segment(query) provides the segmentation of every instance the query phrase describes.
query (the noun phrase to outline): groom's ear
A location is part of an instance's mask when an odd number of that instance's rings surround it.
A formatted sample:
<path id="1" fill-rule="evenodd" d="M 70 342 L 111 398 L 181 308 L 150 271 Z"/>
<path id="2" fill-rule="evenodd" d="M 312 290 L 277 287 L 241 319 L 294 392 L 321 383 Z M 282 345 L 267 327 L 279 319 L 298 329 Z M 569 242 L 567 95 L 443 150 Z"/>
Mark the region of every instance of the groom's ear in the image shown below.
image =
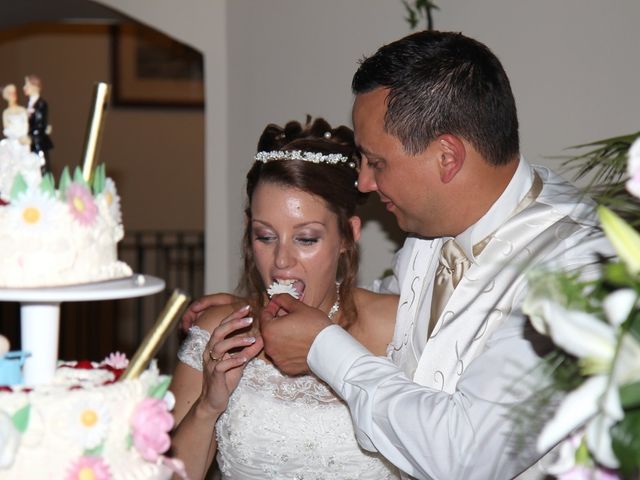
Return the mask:
<path id="1" fill-rule="evenodd" d="M 460 138 L 451 134 L 442 134 L 437 140 L 439 149 L 438 154 L 438 166 L 441 180 L 444 184 L 451 182 L 462 168 L 465 162 L 466 156 L 466 150 L 464 144 Z"/>

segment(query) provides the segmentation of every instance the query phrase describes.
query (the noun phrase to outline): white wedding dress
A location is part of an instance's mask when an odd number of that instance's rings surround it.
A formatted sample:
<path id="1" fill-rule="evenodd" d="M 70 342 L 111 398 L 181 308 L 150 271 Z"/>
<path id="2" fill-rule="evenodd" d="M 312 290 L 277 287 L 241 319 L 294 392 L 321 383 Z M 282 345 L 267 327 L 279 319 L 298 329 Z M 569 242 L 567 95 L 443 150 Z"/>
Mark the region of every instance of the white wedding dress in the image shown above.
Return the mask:
<path id="1" fill-rule="evenodd" d="M 260 480 L 264 479 L 321 480 L 380 480 L 400 478 L 397 470 L 379 455 L 361 450 L 356 441 L 348 408 L 325 384 L 313 376 L 288 377 L 282 374 L 271 364 L 259 359 L 254 359 L 247 364 L 238 388 L 232 394 L 226 411 L 218 420 L 216 427 L 218 446 L 218 463 L 224 480 Z M 201 372 L 203 352 L 210 333 L 194 325 L 179 350 L 178 359 Z"/>
<path id="2" fill-rule="evenodd" d="M 21 174 L 27 185 L 37 184 L 41 178 L 41 167 L 44 163 L 44 159 L 30 151 L 29 145 L 21 143 L 20 139 L 28 135 L 28 119 L 26 109 L 17 109 L 13 111 L 6 110 L 3 114 L 3 133 L 6 138 L 0 140 L 0 196 L 5 202 L 9 200 L 14 180 L 17 174 Z"/>

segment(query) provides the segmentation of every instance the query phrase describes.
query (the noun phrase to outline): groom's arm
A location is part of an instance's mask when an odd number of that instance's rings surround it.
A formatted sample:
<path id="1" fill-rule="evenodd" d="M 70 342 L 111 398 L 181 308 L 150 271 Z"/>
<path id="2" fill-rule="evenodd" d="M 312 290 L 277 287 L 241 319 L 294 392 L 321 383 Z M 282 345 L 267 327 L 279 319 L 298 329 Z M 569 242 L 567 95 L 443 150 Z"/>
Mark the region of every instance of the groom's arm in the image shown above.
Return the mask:
<path id="1" fill-rule="evenodd" d="M 332 326 L 322 330 L 313 343 L 307 360 L 311 370 L 330 385 L 349 405 L 360 444 L 366 449 L 378 451 L 402 470 L 417 478 L 482 479 L 512 478 L 539 458 L 531 444 L 514 449 L 514 424 L 508 417 L 514 407 L 524 402 L 538 385 L 530 385 L 522 379 L 523 373 L 532 370 L 540 361 L 530 342 L 523 338 L 524 318 L 520 315 L 514 315 L 492 336 L 484 353 L 475 359 L 463 373 L 453 395 L 414 383 L 390 360 L 374 356 L 340 327 Z M 513 388 L 515 378 L 521 379 L 517 391 Z M 535 439 L 536 432 L 531 430 L 528 434 Z"/>

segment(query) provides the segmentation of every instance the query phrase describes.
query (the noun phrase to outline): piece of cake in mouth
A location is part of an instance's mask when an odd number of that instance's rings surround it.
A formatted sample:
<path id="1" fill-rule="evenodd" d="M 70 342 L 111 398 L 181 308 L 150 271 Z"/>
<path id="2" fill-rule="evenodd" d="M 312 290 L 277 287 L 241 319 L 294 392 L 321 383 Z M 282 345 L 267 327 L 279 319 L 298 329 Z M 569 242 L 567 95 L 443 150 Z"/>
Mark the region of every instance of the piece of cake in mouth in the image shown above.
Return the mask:
<path id="1" fill-rule="evenodd" d="M 304 290 L 304 284 L 300 280 L 286 279 L 278 279 L 273 281 L 271 285 L 267 288 L 267 293 L 270 298 L 277 294 L 285 293 L 290 295 L 297 300 L 301 300 Z"/>
<path id="2" fill-rule="evenodd" d="M 117 259 L 117 244 L 124 236 L 119 195 L 113 180 L 106 177 L 104 165 L 100 165 L 96 169 L 90 182 L 86 182 L 77 167 L 72 177 L 66 167 L 56 187 L 52 174 L 47 174 L 36 184 L 25 182 L 21 175 L 17 176 L 12 188 L 9 203 L 0 207 L 0 288 L 56 287 L 122 278 L 132 275 L 130 267 Z"/>

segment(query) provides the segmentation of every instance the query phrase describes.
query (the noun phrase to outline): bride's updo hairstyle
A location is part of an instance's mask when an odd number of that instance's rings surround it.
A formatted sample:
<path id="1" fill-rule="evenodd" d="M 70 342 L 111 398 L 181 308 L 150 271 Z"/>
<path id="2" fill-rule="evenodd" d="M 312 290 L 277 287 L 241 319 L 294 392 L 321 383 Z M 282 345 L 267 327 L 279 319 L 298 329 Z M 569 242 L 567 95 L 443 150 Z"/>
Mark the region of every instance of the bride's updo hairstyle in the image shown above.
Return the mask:
<path id="1" fill-rule="evenodd" d="M 336 281 L 340 281 L 340 296 L 342 317 L 340 325 L 348 328 L 356 318 L 356 310 L 353 295 L 358 269 L 358 251 L 349 220 L 355 214 L 356 206 L 366 200 L 366 195 L 359 192 L 355 186 L 358 175 L 359 159 L 352 130 L 344 125 L 333 129 L 324 119 L 318 118 L 312 121 L 309 116 L 304 126 L 294 120 L 283 127 L 273 124 L 267 125 L 258 142 L 258 152 L 265 152 L 266 161 L 257 160 L 248 172 L 246 189 L 248 202 L 246 210 L 247 222 L 243 239 L 244 259 L 244 269 L 241 286 L 247 294 L 256 299 L 266 288 L 256 267 L 252 250 L 251 201 L 256 188 L 262 181 L 297 189 L 322 198 L 329 210 L 336 214 L 339 232 L 346 249 L 340 256 Z M 332 162 L 327 160 L 331 154 L 342 155 L 346 160 Z M 320 154 L 324 160 L 317 162 L 308 159 L 313 154 Z M 281 156 L 278 152 L 283 152 L 282 157 L 287 156 L 288 160 L 277 160 Z M 306 156 L 307 160 L 295 159 L 297 155 Z M 300 152 L 295 154 L 285 152 Z"/>

